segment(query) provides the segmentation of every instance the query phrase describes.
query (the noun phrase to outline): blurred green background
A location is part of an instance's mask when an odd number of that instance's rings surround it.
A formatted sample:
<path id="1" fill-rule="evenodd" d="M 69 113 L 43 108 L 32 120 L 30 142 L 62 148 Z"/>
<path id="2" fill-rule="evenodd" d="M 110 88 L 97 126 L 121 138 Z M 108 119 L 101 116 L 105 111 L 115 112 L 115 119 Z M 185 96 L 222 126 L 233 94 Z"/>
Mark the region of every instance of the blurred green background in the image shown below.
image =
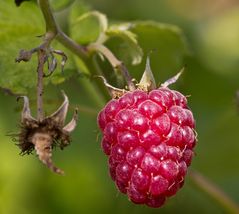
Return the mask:
<path id="1" fill-rule="evenodd" d="M 187 68 L 181 79 L 173 87 L 185 94 L 190 95 L 189 104 L 193 111 L 197 122 L 198 142 L 196 149 L 196 154 L 191 167 L 201 172 L 239 204 L 239 117 L 236 102 L 236 92 L 239 86 L 239 3 L 235 0 L 222 1 L 218 0 L 146 0 L 124 0 L 120 1 L 112 0 L 89 0 L 85 2 L 78 1 L 86 8 L 100 11 L 108 16 L 111 22 L 143 20 L 152 20 L 164 23 L 173 24 L 181 28 L 187 42 L 187 53 L 179 57 L 177 62 L 173 64 L 169 55 L 166 62 L 157 55 L 167 53 L 167 46 L 161 48 L 155 47 L 156 51 L 152 55 L 151 66 L 157 78 L 157 82 L 162 82 L 178 72 L 183 65 Z M 45 90 L 45 110 L 48 114 L 54 111 L 61 103 L 60 89 L 64 89 L 70 98 L 71 106 L 68 119 L 72 116 L 74 106 L 80 106 L 79 124 L 72 137 L 72 144 L 63 151 L 55 150 L 53 158 L 57 166 L 65 170 L 66 176 L 61 177 L 52 173 L 38 161 L 35 155 L 20 157 L 18 149 L 6 134 L 17 132 L 20 118 L 21 103 L 17 103 L 15 97 L 4 94 L 4 90 L 0 91 L 0 214 L 40 214 L 67 213 L 71 214 L 80 213 L 179 213 L 229 213 L 226 209 L 219 203 L 195 186 L 188 176 L 184 187 L 160 209 L 152 209 L 145 206 L 134 205 L 123 195 L 119 193 L 108 175 L 107 166 L 107 159 L 100 149 L 99 131 L 96 124 L 96 117 L 99 110 L 106 101 L 101 99 L 98 94 L 93 93 L 91 86 L 96 80 L 79 79 L 74 68 L 68 68 L 68 72 L 76 73 L 70 77 L 64 83 L 56 85 L 48 85 Z M 69 14 L 68 10 L 59 10 L 55 13 L 63 28 L 67 29 L 65 21 Z M 0 14 L 10 14 L 22 8 L 16 9 L 12 1 L 6 0 L 7 4 L 12 4 L 12 9 L 1 7 Z M 31 97 L 31 106 L 34 114 L 35 108 L 34 88 L 26 93 Z M 7 51 L 11 48 L 12 44 L 5 41 L 0 43 L 0 49 Z M 154 42 L 147 48 L 149 38 L 139 44 L 149 51 L 154 47 Z M 12 63 L 21 45 L 7 56 Z M 140 74 L 136 72 L 137 69 L 130 66 L 132 76 L 139 78 Z M 0 73 L 9 65 L 0 60 Z M 145 61 L 146 51 L 143 62 L 137 67 L 143 71 Z M 104 69 L 113 70 L 105 62 L 101 63 Z M 4 33 L 4 28 L 0 28 L 0 35 Z M 55 0 L 51 2 L 56 5 L 60 2 Z M 27 47 L 35 47 L 30 42 Z M 44 24 L 40 27 L 44 33 Z M 8 22 L 13 17 L 8 15 Z M 1 82 L 8 82 L 6 78 Z M 23 64 L 14 66 L 27 66 Z"/>

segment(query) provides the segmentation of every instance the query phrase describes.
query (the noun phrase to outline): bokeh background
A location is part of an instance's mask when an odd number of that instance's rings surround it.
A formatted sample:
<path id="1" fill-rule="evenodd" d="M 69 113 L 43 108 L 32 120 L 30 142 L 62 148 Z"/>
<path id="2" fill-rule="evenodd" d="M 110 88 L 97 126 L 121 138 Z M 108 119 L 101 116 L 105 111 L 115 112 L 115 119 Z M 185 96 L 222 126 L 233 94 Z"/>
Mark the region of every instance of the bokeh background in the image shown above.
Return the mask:
<path id="1" fill-rule="evenodd" d="M 89 0 L 84 2 L 79 1 L 86 8 L 98 10 L 106 14 L 112 22 L 117 21 L 151 20 L 176 25 L 182 29 L 188 48 L 188 52 L 180 62 L 168 70 L 164 69 L 157 54 L 152 54 L 151 66 L 161 82 L 175 74 L 183 66 L 187 67 L 183 77 L 174 87 L 184 93 L 190 95 L 189 104 L 193 111 L 197 122 L 198 142 L 195 156 L 191 168 L 197 170 L 223 190 L 230 197 L 239 204 L 239 119 L 236 92 L 239 86 L 239 2 L 235 0 L 143 0 Z M 20 118 L 21 103 L 17 103 L 15 97 L 0 91 L 0 214 L 42 214 L 65 213 L 69 214 L 82 213 L 138 213 L 230 213 L 225 207 L 195 185 L 193 181 L 188 177 L 183 188 L 160 209 L 152 209 L 145 206 L 134 205 L 123 195 L 119 193 L 108 175 L 107 166 L 107 159 L 100 149 L 99 131 L 96 124 L 97 113 L 105 101 L 91 94 L 89 85 L 94 83 L 90 81 L 80 84 L 74 77 L 69 79 L 64 83 L 56 86 L 48 85 L 46 89 L 45 106 L 46 113 L 50 113 L 58 107 L 62 100 L 59 90 L 63 88 L 70 98 L 71 106 L 68 120 L 72 114 L 74 106 L 78 105 L 80 109 L 79 123 L 72 137 L 73 141 L 71 145 L 63 151 L 55 150 L 53 158 L 56 164 L 66 171 L 66 176 L 61 177 L 52 173 L 39 162 L 35 155 L 20 157 L 18 149 L 6 134 L 17 132 Z M 58 11 L 56 15 L 63 26 L 67 16 L 67 11 Z M 36 107 L 33 92 L 29 91 L 33 113 Z M 16 56 L 17 52 L 13 52 L 11 58 L 12 62 Z M 7 12 L 1 6 L 0 14 Z M 164 50 L 155 50 L 161 53 L 167 50 L 166 46 Z M 131 75 L 138 77 L 136 73 L 132 70 Z M 4 66 L 0 60 L 0 71 Z M 139 66 L 144 67 L 145 61 Z M 14 4 L 8 0 L 8 4 Z M 57 4 L 56 0 L 51 3 Z"/>

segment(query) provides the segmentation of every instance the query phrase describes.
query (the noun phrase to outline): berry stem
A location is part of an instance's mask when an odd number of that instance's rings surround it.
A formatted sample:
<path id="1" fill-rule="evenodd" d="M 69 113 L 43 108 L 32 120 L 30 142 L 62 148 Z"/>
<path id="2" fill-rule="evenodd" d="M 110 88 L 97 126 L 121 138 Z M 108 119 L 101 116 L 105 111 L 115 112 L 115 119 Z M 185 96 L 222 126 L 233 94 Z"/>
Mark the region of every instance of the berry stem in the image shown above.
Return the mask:
<path id="1" fill-rule="evenodd" d="M 189 173 L 189 175 L 192 180 L 198 187 L 209 195 L 215 200 L 221 204 L 224 207 L 231 213 L 239 213 L 239 206 L 224 192 L 217 186 L 213 183 L 207 179 L 207 178 L 197 171 L 193 170 L 192 169 Z"/>
<path id="2" fill-rule="evenodd" d="M 94 44 L 90 44 L 87 48 L 89 52 L 98 52 L 104 55 L 113 67 L 115 69 L 116 69 L 120 70 L 126 81 L 130 91 L 134 91 L 136 88 L 132 80 L 132 79 L 131 75 L 130 75 L 128 70 L 122 61 L 118 60 L 116 57 L 108 48 L 101 44 L 97 43 L 92 43 Z"/>

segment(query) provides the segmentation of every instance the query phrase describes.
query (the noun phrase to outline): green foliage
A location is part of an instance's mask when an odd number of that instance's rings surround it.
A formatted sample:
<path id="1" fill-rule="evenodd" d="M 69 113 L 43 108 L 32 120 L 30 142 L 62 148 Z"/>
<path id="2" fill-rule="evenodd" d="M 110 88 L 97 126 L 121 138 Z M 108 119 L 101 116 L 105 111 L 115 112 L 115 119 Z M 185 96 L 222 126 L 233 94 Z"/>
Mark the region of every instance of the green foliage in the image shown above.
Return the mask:
<path id="1" fill-rule="evenodd" d="M 33 55 L 32 59 L 28 62 L 15 63 L 15 59 L 21 49 L 29 50 L 38 46 L 41 44 L 42 40 L 39 36 L 45 34 L 44 23 L 41 12 L 35 3 L 29 2 L 25 2 L 18 8 L 10 1 L 5 1 L 1 2 L 0 7 L 0 71 L 0 87 L 9 89 L 13 92 L 19 94 L 24 94 L 36 87 L 36 79 L 37 75 L 36 71 L 37 67 L 37 59 L 36 55 Z M 64 74 L 61 74 L 60 67 L 59 65 L 57 69 L 51 77 L 45 81 L 45 85 L 50 82 L 54 84 L 58 84 L 63 82 L 71 76 L 74 69 L 72 59 L 73 58 L 69 57 L 64 70 Z M 65 51 L 68 55 L 71 53 L 67 50 L 58 43 L 54 43 L 53 48 Z M 61 58 L 58 58 L 58 66 L 60 63 Z"/>
<path id="2" fill-rule="evenodd" d="M 137 22 L 131 26 L 131 30 L 137 35 L 139 44 L 143 48 L 145 54 L 149 54 L 151 50 L 153 52 L 151 56 L 150 55 L 152 67 L 155 77 L 156 81 L 163 81 L 173 75 L 177 73 L 183 66 L 183 61 L 185 56 L 189 53 L 186 41 L 182 32 L 181 29 L 173 25 L 164 24 L 151 21 L 145 21 L 143 22 Z M 157 68 L 154 70 L 154 63 L 157 64 Z M 141 73 L 143 69 L 141 66 L 141 69 Z M 136 71 L 140 72 L 140 71 L 136 70 Z"/>
<path id="3" fill-rule="evenodd" d="M 27 2 L 23 3 L 19 9 L 14 5 L 12 1 L 3 1 L 0 5 L 0 47 L 0 86 L 4 88 L 8 88 L 17 93 L 26 93 L 26 89 L 35 87 L 36 83 L 36 58 L 34 57 L 32 61 L 28 63 L 22 63 L 18 65 L 13 61 L 17 56 L 20 49 L 31 49 L 34 47 L 38 46 L 42 39 L 35 37 L 41 35 L 44 31 L 43 25 L 43 21 L 41 18 L 41 14 L 39 10 L 35 4 Z"/>
<path id="4" fill-rule="evenodd" d="M 183 65 L 184 56 L 189 53 L 186 41 L 182 32 L 179 28 L 173 25 L 169 25 L 151 21 L 141 21 L 118 24 L 113 24 L 108 27 L 108 21 L 105 15 L 96 11 L 83 13 L 80 8 L 74 8 L 70 19 L 71 23 L 71 35 L 79 44 L 87 44 L 94 42 L 104 44 L 121 60 L 128 66 L 134 78 L 139 79 L 141 76 L 144 69 L 144 63 L 141 63 L 143 58 L 143 53 L 146 57 L 152 50 L 156 50 L 151 59 L 152 63 L 156 61 L 160 61 L 158 69 L 160 71 L 167 71 L 167 75 L 163 76 L 164 77 L 168 77 L 168 73 L 175 74 Z M 110 79 L 112 75 L 112 68 L 106 66 L 104 62 L 99 64 L 105 72 L 102 72 Z M 89 73 L 89 69 L 86 69 L 86 67 L 81 60 L 76 59 L 76 62 L 82 72 Z M 155 72 L 155 74 L 157 81 L 162 80 L 162 73 L 160 72 Z M 139 64 L 139 66 L 134 66 Z"/>
<path id="5" fill-rule="evenodd" d="M 118 58 L 125 62 L 131 73 L 133 77 L 139 81 L 145 68 L 145 64 L 146 56 L 152 52 L 150 59 L 154 75 L 157 82 L 167 80 L 170 76 L 174 75 L 183 67 L 184 57 L 188 55 L 189 53 L 188 45 L 181 30 L 177 26 L 165 24 L 152 21 L 137 21 L 135 22 L 119 25 L 117 27 L 123 31 L 114 33 L 118 33 L 118 37 L 123 37 L 122 34 L 129 34 L 125 40 L 129 44 L 128 46 L 121 42 L 123 40 L 113 37 L 106 42 L 106 44 L 115 54 Z M 131 64 L 137 64 L 141 61 L 143 56 L 142 53 L 144 53 L 144 62 L 136 66 Z M 106 70 L 111 70 L 107 68 Z"/>
<path id="6" fill-rule="evenodd" d="M 157 1 L 153 0 L 123 1 L 116 5 L 114 0 L 88 1 L 94 9 L 78 0 L 73 3 L 69 0 L 52 0 L 54 9 L 59 20 L 65 20 L 64 31 L 79 43 L 87 45 L 92 42 L 99 42 L 105 45 L 121 60 L 126 64 L 132 76 L 139 80 L 144 70 L 146 56 L 153 50 L 150 56 L 151 66 L 157 82 L 166 80 L 176 73 L 186 64 L 186 70 L 179 81 L 173 86 L 178 88 L 185 94 L 192 95 L 188 100 L 197 121 L 198 143 L 192 167 L 202 172 L 214 182 L 239 204 L 238 189 L 239 172 L 238 167 L 238 152 L 239 148 L 237 131 L 239 126 L 239 120 L 234 101 L 234 95 L 239 86 L 238 81 L 238 8 L 228 9 L 226 13 L 221 13 L 195 21 L 193 17 L 189 22 L 182 13 L 177 13 L 174 1 Z M 62 88 L 70 98 L 70 112 L 76 106 L 80 108 L 79 124 L 72 137 L 72 145 L 63 152 L 54 150 L 55 161 L 66 171 L 66 176 L 61 178 L 56 176 L 39 164 L 35 156 L 23 157 L 16 155 L 20 152 L 5 134 L 11 132 L 16 134 L 22 103 L 16 104 L 15 98 L 0 93 L 1 106 L 0 111 L 0 213 L 6 214 L 47 213 L 109 213 L 151 213 L 227 213 L 223 207 L 206 194 L 198 190 L 187 177 L 184 188 L 160 210 L 135 205 L 129 202 L 126 197 L 117 191 L 107 172 L 107 161 L 100 149 L 100 143 L 97 139 L 97 129 L 95 121 L 99 109 L 105 102 L 102 88 L 96 84 L 101 81 L 89 77 L 93 74 L 103 73 L 109 82 L 114 81 L 117 85 L 112 67 L 106 60 L 102 61 L 96 54 L 86 61 L 76 56 L 57 42 L 53 42 L 52 48 L 62 50 L 67 54 L 68 58 L 63 74 L 57 69 L 51 77 L 45 79 L 44 108 L 48 115 L 60 105 L 62 98 L 59 92 Z M 17 93 L 29 93 L 32 98 L 30 103 L 34 113 L 36 109 L 35 99 L 36 75 L 37 60 L 35 55 L 30 62 L 17 64 L 14 61 L 20 49 L 30 49 L 38 46 L 42 41 L 37 36 L 44 34 L 45 26 L 42 16 L 34 1 L 23 3 L 18 9 L 14 4 L 13 0 L 3 0 L 0 4 L 0 87 L 10 89 Z M 185 8 L 184 14 L 187 14 L 188 4 L 194 4 L 194 1 L 180 1 L 181 9 Z M 185 30 L 188 39 L 186 43 L 181 27 Z M 109 22 L 104 14 L 95 11 L 96 9 L 104 12 L 110 18 Z M 154 19 L 154 21 L 136 21 L 147 19 Z M 160 23 L 165 21 L 177 25 Z M 119 83 L 123 88 L 125 83 Z M 175 6 L 170 9 L 170 4 Z M 57 57 L 59 63 L 61 58 Z M 58 84 L 57 86 L 48 83 Z M 135 20 L 130 22 L 125 20 Z M 120 19 L 124 20 L 121 24 Z"/>
<path id="7" fill-rule="evenodd" d="M 107 18 L 102 14 L 97 11 L 91 11 L 93 12 L 88 12 L 83 14 L 72 21 L 70 28 L 70 30 L 72 38 L 80 44 L 87 44 L 98 41 L 97 40 L 103 31 L 104 32 L 107 28 Z"/>
<path id="8" fill-rule="evenodd" d="M 139 22 L 120 24 L 115 24 L 108 27 L 108 21 L 105 15 L 97 11 L 86 11 L 89 9 L 84 5 L 77 3 L 72 5 L 72 10 L 70 16 L 70 34 L 74 40 L 81 44 L 86 45 L 93 42 L 100 43 L 105 43 L 115 54 L 118 58 L 128 65 L 130 65 L 130 70 L 135 70 L 133 66 L 141 63 L 143 54 L 147 54 L 154 49 L 158 49 L 157 54 L 157 58 L 161 60 L 160 70 L 174 71 L 181 66 L 186 47 L 181 32 L 177 27 L 153 22 Z M 2 11 L 0 23 L 1 28 L 0 35 L 0 46 L 1 44 L 0 57 L 1 75 L 0 86 L 11 90 L 16 93 L 25 93 L 36 85 L 36 69 L 37 65 L 36 56 L 28 63 L 15 64 L 14 60 L 20 49 L 24 49 L 28 50 L 38 46 L 41 42 L 41 38 L 35 37 L 44 34 L 42 15 L 34 3 L 24 2 L 19 9 L 12 4 L 6 2 L 0 5 Z M 85 65 L 83 61 L 73 56 L 68 50 L 67 52 L 69 60 L 66 65 L 65 71 L 63 75 L 57 70 L 50 79 L 45 81 L 45 85 L 49 82 L 56 84 L 61 83 L 73 75 L 74 71 L 77 67 L 83 73 L 95 72 L 89 70 L 89 64 Z M 143 65 L 132 75 L 138 79 L 143 71 Z M 55 7 L 62 7 L 58 5 L 69 5 L 69 1 L 63 1 L 58 3 Z M 63 47 L 55 43 L 52 48 L 65 50 Z M 111 68 L 107 68 L 106 76 L 110 76 Z M 73 57 L 75 60 L 75 66 L 72 62 Z M 11 19 L 7 18 L 11 15 Z"/>
<path id="9" fill-rule="evenodd" d="M 129 64 L 136 65 L 142 62 L 143 53 L 142 49 L 138 43 L 137 37 L 134 33 L 129 30 L 131 25 L 131 23 L 125 23 L 127 24 L 112 25 L 106 32 L 107 37 L 108 35 L 108 40 L 112 39 L 114 41 L 115 37 L 116 38 L 121 40 L 116 40 L 114 49 L 117 50 L 116 53 L 118 56 L 124 63 Z"/>

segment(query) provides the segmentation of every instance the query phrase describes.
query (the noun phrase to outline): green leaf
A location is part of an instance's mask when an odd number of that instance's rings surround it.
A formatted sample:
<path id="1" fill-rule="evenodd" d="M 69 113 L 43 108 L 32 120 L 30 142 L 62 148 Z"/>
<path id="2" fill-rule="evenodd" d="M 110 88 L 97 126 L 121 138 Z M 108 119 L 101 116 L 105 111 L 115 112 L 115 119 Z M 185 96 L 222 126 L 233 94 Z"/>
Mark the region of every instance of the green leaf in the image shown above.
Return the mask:
<path id="1" fill-rule="evenodd" d="M 74 58 L 75 65 L 76 65 L 78 73 L 83 75 L 90 76 L 90 72 L 87 66 L 82 59 L 77 56 L 72 57 Z"/>
<path id="2" fill-rule="evenodd" d="M 154 50 L 155 50 L 150 56 L 151 65 L 156 81 L 157 82 L 161 81 L 162 82 L 174 75 L 183 67 L 184 56 L 189 53 L 188 47 L 181 29 L 173 25 L 165 24 L 160 23 L 152 21 L 139 21 L 128 24 L 127 31 L 129 31 L 136 35 L 139 46 L 143 49 L 144 57 L 145 62 L 147 54 Z M 145 67 L 145 63 L 140 63 L 142 64 L 136 66 L 132 66 L 128 58 L 128 49 L 119 49 L 118 46 L 117 41 L 110 41 L 107 44 L 111 50 L 115 53 L 117 57 L 126 63 L 133 77 L 139 80 L 143 73 Z M 132 52 L 136 49 L 131 48 Z"/>
<path id="3" fill-rule="evenodd" d="M 0 48 L 0 87 L 11 89 L 14 93 L 26 93 L 26 88 L 33 88 L 36 84 L 36 71 L 37 63 L 35 55 L 30 62 L 25 63 L 23 62 L 18 64 L 14 61 L 17 56 L 20 49 L 26 49 L 28 50 L 38 46 L 41 42 L 41 39 L 36 37 L 44 33 L 44 27 L 41 13 L 40 12 L 35 3 L 25 2 L 18 8 L 10 1 L 2 1 L 0 5 Z"/>
<path id="4" fill-rule="evenodd" d="M 108 39 L 114 39 L 115 37 L 121 39 L 116 43 L 115 50 L 116 48 L 119 55 L 119 58 L 123 60 L 126 63 L 130 63 L 134 65 L 138 64 L 142 61 L 143 52 L 141 48 L 138 43 L 136 34 L 135 34 L 128 30 L 130 25 L 131 24 L 122 24 L 118 25 L 114 25 L 109 28 L 106 32 L 106 34 L 108 37 Z"/>
<path id="5" fill-rule="evenodd" d="M 150 56 L 152 69 L 153 72 L 157 81 L 163 82 L 167 79 L 176 74 L 183 66 L 183 60 L 185 55 L 189 53 L 186 41 L 182 32 L 181 29 L 173 25 L 165 24 L 160 23 L 151 21 L 146 21 L 142 22 L 137 22 L 132 24 L 130 30 L 135 33 L 138 37 L 138 41 L 140 45 L 143 49 L 145 54 L 147 54 L 154 49 L 156 51 Z M 157 70 L 153 68 L 157 68 Z"/>
<path id="6" fill-rule="evenodd" d="M 9 1 L 5 1 L 0 4 L 0 48 L 0 87 L 8 89 L 17 94 L 25 94 L 28 90 L 36 87 L 37 73 L 37 58 L 35 53 L 29 62 L 16 63 L 15 59 L 21 49 L 29 50 L 38 46 L 42 43 L 42 39 L 37 37 L 45 33 L 45 25 L 40 11 L 35 3 L 25 2 L 18 8 L 13 4 L 7 2 Z M 64 51 L 68 57 L 63 74 L 62 75 L 60 65 L 62 58 L 57 56 L 58 66 L 51 77 L 43 79 L 45 84 L 51 83 L 55 84 L 59 84 L 70 78 L 75 70 L 75 66 L 71 57 L 69 57 L 71 53 L 58 43 L 53 41 L 52 48 Z"/>
<path id="7" fill-rule="evenodd" d="M 80 44 L 88 44 L 93 42 L 97 42 L 104 41 L 104 33 L 108 27 L 108 21 L 105 15 L 97 11 L 91 11 L 83 14 L 79 16 L 73 20 L 71 18 L 71 22 L 70 33 L 72 38 Z"/>

